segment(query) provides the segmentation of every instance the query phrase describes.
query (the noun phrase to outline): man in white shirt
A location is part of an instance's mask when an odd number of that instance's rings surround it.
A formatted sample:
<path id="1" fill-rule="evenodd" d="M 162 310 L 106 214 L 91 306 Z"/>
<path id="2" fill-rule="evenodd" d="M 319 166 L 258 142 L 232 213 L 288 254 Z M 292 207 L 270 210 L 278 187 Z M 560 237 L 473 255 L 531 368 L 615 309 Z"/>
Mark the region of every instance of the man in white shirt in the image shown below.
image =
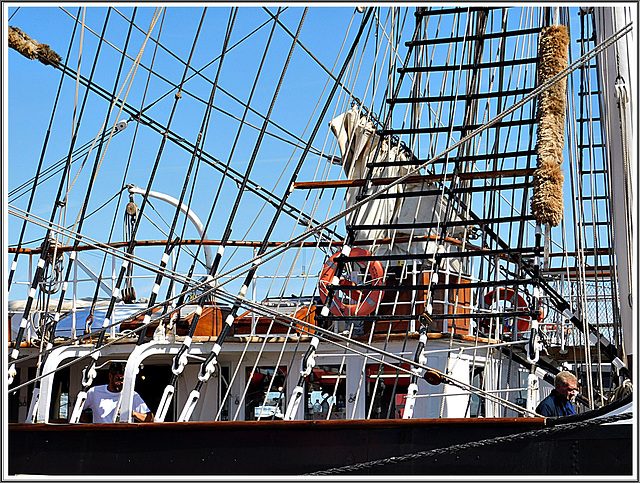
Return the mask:
<path id="1" fill-rule="evenodd" d="M 95 386 L 89 389 L 81 417 L 80 421 L 86 423 L 111 423 L 115 422 L 116 409 L 119 411 L 121 391 L 123 387 L 124 373 L 124 363 L 111 362 L 109 369 L 109 383 L 105 385 Z M 132 415 L 135 421 L 142 422 L 152 422 L 155 417 L 137 392 L 134 392 L 133 401 L 133 408 Z M 92 419 L 89 413 L 90 409 L 92 413 Z"/>

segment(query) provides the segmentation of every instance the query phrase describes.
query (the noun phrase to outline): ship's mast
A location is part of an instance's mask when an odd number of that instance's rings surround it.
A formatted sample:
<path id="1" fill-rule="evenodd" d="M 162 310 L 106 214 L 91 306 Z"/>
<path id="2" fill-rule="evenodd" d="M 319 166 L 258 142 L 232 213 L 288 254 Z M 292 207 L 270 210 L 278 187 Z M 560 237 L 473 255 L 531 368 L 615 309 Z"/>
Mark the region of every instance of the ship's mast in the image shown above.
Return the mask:
<path id="1" fill-rule="evenodd" d="M 631 359 L 633 355 L 634 322 L 637 318 L 637 310 L 634 310 L 633 287 L 637 287 L 634 256 L 633 218 L 634 220 L 633 180 L 637 179 L 637 153 L 633 152 L 634 142 L 633 135 L 636 122 L 633 104 L 633 89 L 637 84 L 637 48 L 633 41 L 633 30 L 613 46 L 600 54 L 598 73 L 602 88 L 601 100 L 607 144 L 607 154 L 610 170 L 609 179 L 612 187 L 611 194 L 611 211 L 614 234 L 614 245 L 616 260 L 615 267 L 617 271 L 619 315 L 622 329 L 620 337 L 629 368 L 631 365 Z M 595 35 L 599 41 L 628 24 L 635 17 L 631 6 L 621 7 L 594 7 Z"/>

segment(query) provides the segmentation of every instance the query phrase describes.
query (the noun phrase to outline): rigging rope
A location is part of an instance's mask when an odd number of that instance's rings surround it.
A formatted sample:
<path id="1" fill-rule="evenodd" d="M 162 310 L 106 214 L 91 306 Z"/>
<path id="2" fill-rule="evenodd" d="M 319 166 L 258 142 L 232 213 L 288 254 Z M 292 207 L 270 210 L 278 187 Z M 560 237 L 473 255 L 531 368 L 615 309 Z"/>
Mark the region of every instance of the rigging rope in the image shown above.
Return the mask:
<path id="1" fill-rule="evenodd" d="M 178 377 L 185 367 L 189 348 L 197 327 L 206 297 L 199 297 L 189 329 L 188 334 L 173 360 L 172 367 L 172 375 L 170 381 L 166 387 L 158 407 L 156 420 L 163 422 L 174 394 Z M 209 104 L 204 116 L 201 134 L 204 129 L 204 136 L 208 131 L 209 121 L 213 104 L 213 97 L 219 78 L 223 61 L 228 50 L 228 45 L 238 9 L 231 9 L 226 32 L 215 81 L 213 85 Z M 222 183 L 226 176 L 226 170 L 220 183 L 216 196 L 209 213 L 203 233 L 203 237 L 210 223 Z M 207 266 L 207 282 L 214 274 L 215 260 L 211 267 Z M 174 317 L 178 318 L 179 312 L 172 306 L 173 313 L 169 320 L 171 325 Z M 189 277 L 194 273 L 196 258 L 195 256 L 189 270 Z M 183 295 L 178 298 L 177 306 L 182 305 L 184 299 Z M 203 238 L 198 245 L 196 254 L 198 254 L 203 244 Z M 183 288 L 183 294 L 186 290 L 186 284 Z M 219 245 L 223 247 L 224 241 Z M 230 158 L 227 166 L 231 163 Z M 204 139 L 202 145 L 204 146 Z"/>
<path id="2" fill-rule="evenodd" d="M 297 38 L 278 18 L 279 13 L 275 15 L 269 11 L 267 7 L 262 7 L 264 11 L 270 15 L 271 19 L 277 23 L 291 38 L 295 40 L 298 45 L 327 73 L 329 77 L 339 84 L 349 96 L 353 96 L 352 92 L 336 78 L 330 70 Z"/>
<path id="3" fill-rule="evenodd" d="M 76 70 L 76 76 L 74 104 L 72 124 L 72 131 L 71 133 L 72 137 L 75 137 L 78 128 L 75 127 L 76 121 L 77 107 L 79 87 L 81 61 L 84 42 L 85 20 L 86 11 L 86 7 L 83 7 L 82 12 L 82 17 L 80 33 L 80 40 L 78 52 L 78 66 Z M 103 31 L 101 36 L 99 46 L 101 46 L 103 41 L 104 35 L 105 30 L 103 25 Z M 110 12 L 110 8 L 107 12 L 107 19 Z M 94 61 L 94 68 L 96 64 Z"/>
<path id="4" fill-rule="evenodd" d="M 32 188 L 31 186 L 34 182 L 35 176 L 34 176 L 13 189 L 8 194 L 9 202 L 13 203 L 26 194 L 31 192 Z M 43 183 L 63 170 L 66 159 L 66 156 L 42 170 L 38 184 Z M 80 147 L 75 149 L 72 158 L 71 164 L 73 164 L 79 160 L 84 154 L 90 145 L 90 142 L 86 142 Z"/>
<path id="5" fill-rule="evenodd" d="M 30 190 L 30 197 L 25 211 L 30 212 L 34 198 L 45 155 L 54 118 L 64 79 L 64 75 L 61 75 L 50 119 L 42 149 L 35 176 L 33 178 L 33 184 Z M 17 267 L 17 263 L 19 252 L 16 251 L 10 270 L 7 287 L 8 292 L 10 290 L 14 274 Z M 21 248 L 28 220 L 24 220 L 21 229 L 17 245 L 18 250 Z M 66 65 L 76 32 L 77 22 L 74 25 L 67 53 L 65 57 L 64 65 Z M 80 6 L 77 12 L 80 12 Z"/>
<path id="6" fill-rule="evenodd" d="M 201 73 L 214 63 L 222 58 L 220 54 L 202 67 L 196 70 L 193 66 L 188 67 L 195 72 L 186 78 L 187 82 L 196 76 L 199 76 L 208 83 L 212 84 L 216 83 Z M 143 65 L 141 66 L 149 71 L 149 75 L 153 74 L 172 86 L 172 89 L 168 91 L 153 102 L 149 104 L 146 108 L 139 112 L 143 112 L 151 108 L 161 100 L 171 94 L 177 86 L 158 73 L 154 72 L 152 68 L 148 68 Z M 257 27 L 234 44 L 227 48 L 227 53 L 255 34 L 271 21 L 267 20 Z M 180 63 L 185 65 L 184 60 L 159 42 L 159 40 L 153 39 L 157 49 L 159 47 Z M 115 9 L 126 21 L 132 22 L 135 27 L 142 32 L 144 31 L 123 14 Z M 206 105 L 207 101 L 189 93 L 191 95 Z M 226 94 L 232 96 L 218 85 L 217 88 Z M 288 7 L 284 7 L 282 11 L 286 11 Z M 242 103 L 238 99 L 234 98 L 237 102 Z M 188 91 L 184 90 L 182 92 L 188 93 Z M 117 50 L 118 47 L 112 46 Z M 213 109 L 219 109 L 214 106 Z M 254 113 L 259 114 L 255 110 Z"/>
<path id="7" fill-rule="evenodd" d="M 132 116 L 131 120 L 134 120 L 149 127 L 158 133 L 166 136 L 179 147 L 186 149 L 192 152 L 193 148 L 192 144 L 182 137 L 173 132 L 165 126 L 158 123 L 131 106 L 125 104 L 123 110 Z M 257 196 L 265 200 L 273 206 L 277 208 L 281 199 L 275 195 L 268 192 L 255 182 L 249 181 L 248 188 Z M 290 216 L 295 217 L 299 215 L 307 221 L 314 223 L 315 221 L 305 214 L 300 212 L 297 208 L 289 203 L 285 203 L 283 211 Z M 225 171 L 220 166 L 221 162 L 209 154 L 203 151 L 202 154 L 204 162 L 220 172 Z M 106 99 L 109 97 L 100 87 L 92 84 L 88 84 L 85 78 L 81 76 L 81 80 L 86 84 L 96 93 Z M 230 167 L 229 169 L 235 182 L 239 182 L 240 177 L 240 173 Z M 73 71 L 67 67 L 64 71 L 69 75 L 73 75 Z M 317 153 L 317 149 L 310 147 L 311 152 Z M 333 232 L 333 236 L 340 237 L 337 233 Z M 186 92 L 183 88 L 181 92 Z"/>
<path id="8" fill-rule="evenodd" d="M 122 192 L 125 188 L 127 177 L 133 154 L 133 149 L 138 138 L 138 131 L 141 125 L 138 122 L 134 131 L 124 172 L 122 176 Z M 123 300 L 125 296 L 133 301 L 135 298 L 135 289 L 132 283 L 134 265 L 132 264 L 127 270 L 127 277 L 125 281 L 125 287 L 123 295 Z M 140 103 L 140 110 L 142 111 L 147 97 L 147 93 L 149 89 L 149 84 L 151 80 L 151 73 L 155 65 L 158 48 L 158 44 L 156 41 L 153 51 L 153 55 L 149 72 Z M 126 240 L 131 243 L 133 236 L 133 228 L 135 225 L 135 219 L 138 215 L 138 206 L 134 204 L 135 208 L 135 215 L 131 217 Z M 109 236 L 110 240 L 115 227 L 116 215 L 120 202 L 120 198 L 118 198 Z M 162 29 L 167 12 L 167 9 L 163 9 L 161 22 L 158 31 L 158 41 L 162 33 Z M 133 12 L 131 19 L 130 27 L 133 27 L 137 8 L 137 6 Z M 101 275 L 107 260 L 105 255 L 100 272 Z M 129 194 L 129 199 L 133 202 L 133 195 Z M 127 205 L 126 214 L 129 205 Z M 97 295 L 97 287 L 96 289 L 96 297 Z"/>
<path id="9" fill-rule="evenodd" d="M 300 211 L 301 214 L 296 217 L 294 226 L 292 229 L 292 237 L 295 232 L 298 225 L 306 226 L 307 229 L 312 226 L 313 218 L 304 219 L 303 213 L 310 196 L 310 192 L 308 192 Z M 321 103 L 322 98 L 331 79 L 336 77 L 331 74 L 330 78 L 327 78 L 321 93 L 302 133 L 298 138 L 302 139 L 311 124 L 317 110 Z M 293 151 L 271 191 L 275 192 L 283 178 L 301 143 L 298 143 Z M 251 225 L 247 227 L 240 239 L 245 239 L 249 234 L 262 215 L 268 203 L 265 202 L 257 213 Z M 335 69 L 342 52 L 350 31 L 351 23 L 350 22 L 331 70 Z M 326 139 L 325 137 L 325 144 L 320 151 L 317 152 L 319 159 L 327 159 L 332 160 L 333 156 L 325 155 Z M 341 239 L 342 237 L 336 233 L 337 225 L 332 229 L 328 229 L 332 236 Z M 310 212 L 311 216 L 315 216 L 317 210 L 318 204 L 312 204 Z M 238 249 L 237 247 L 222 268 L 223 270 L 231 261 Z M 316 203 L 319 203 L 320 197 L 319 191 L 316 197 Z M 300 246 L 296 255 L 296 261 L 298 255 L 302 249 Z M 331 210 L 331 205 L 326 209 L 328 214 Z M 277 280 L 273 277 L 271 286 Z M 312 151 L 318 151 L 311 147 Z M 306 283 L 306 279 L 303 284 L 303 288 Z M 267 295 L 271 289 L 270 286 Z M 314 258 L 316 253 L 314 250 Z M 284 285 L 282 290 L 285 290 Z M 277 267 L 279 271 L 280 266 Z M 353 17 L 350 19 L 353 21 Z M 293 266 L 290 268 L 293 270 Z"/>
<path id="10" fill-rule="evenodd" d="M 124 172 L 122 178 L 122 186 L 118 194 L 118 200 L 116 204 L 108 239 L 109 243 L 111 241 L 115 227 L 117 216 L 117 212 L 119 208 L 122 194 L 127 187 L 126 182 L 127 177 L 131 163 L 133 151 L 137 138 L 139 127 L 140 126 L 137 122 L 132 139 L 128 157 Z M 155 64 L 158 45 L 156 42 L 149 72 L 145 86 L 141 102 L 141 110 L 145 103 L 151 77 L 151 72 Z M 125 280 L 125 287 L 123 290 L 123 298 L 135 295 L 135 291 L 130 282 L 130 277 Z M 126 240 L 130 242 L 133 236 L 133 228 L 135 225 L 135 219 L 128 227 L 128 232 Z M 162 32 L 167 9 L 163 9 L 162 18 L 158 33 L 158 40 Z M 98 298 L 99 289 L 98 285 L 96 285 L 91 311 L 92 314 Z M 107 254 L 106 251 L 101 265 L 99 279 L 101 280 L 102 276 L 107 260 Z M 133 24 L 137 11 L 137 7 L 133 9 L 132 19 L 130 23 L 129 32 L 131 32 Z M 135 263 L 132 263 L 127 269 L 127 275 L 132 276 Z M 126 47 L 123 53 L 123 59 L 126 54 Z M 140 30 L 145 34 L 145 38 L 147 38 L 146 32 Z M 136 206 L 136 216 L 138 215 Z M 131 252 L 132 257 L 134 252 Z"/>
<path id="11" fill-rule="evenodd" d="M 176 211 L 171 229 L 171 234 L 174 231 L 180 209 L 179 208 L 185 195 L 189 180 L 189 174 L 196 159 L 200 160 L 200 155 L 203 149 L 199 146 L 202 139 L 202 147 L 208 128 L 208 123 L 219 77 L 222 67 L 235 19 L 237 13 L 237 9 L 232 9 L 229 17 L 225 39 L 222 49 L 223 53 L 219 63 L 215 81 L 212 87 L 207 108 L 203 117 L 202 123 L 187 175 L 184 184 L 180 200 Z M 186 355 L 181 359 L 182 355 L 189 347 L 191 339 L 195 331 L 198 319 L 202 309 L 202 301 L 200 301 L 196 309 L 188 335 L 173 363 L 171 381 L 166 388 L 159 406 L 157 418 L 158 421 L 163 421 L 169 406 L 170 400 L 174 390 L 177 377 L 184 367 L 178 363 L 183 360 L 186 365 Z M 154 295 L 156 294 L 155 287 L 159 287 L 160 280 L 158 275 L 154 289 Z M 181 296 L 178 301 L 178 305 L 182 304 L 185 297 Z M 138 343 L 139 345 L 143 340 L 143 334 L 141 331 Z M 168 243 L 163 259 L 167 258 L 167 249 L 170 249 Z M 189 272 L 192 274 L 196 258 Z M 169 326 L 173 325 L 173 316 L 169 321 Z M 150 298 L 150 305 L 155 301 L 155 297 Z M 198 249 L 202 246 L 202 239 Z"/>
<path id="12" fill-rule="evenodd" d="M 27 220 L 32 223 L 40 226 L 48 228 L 61 234 L 70 233 L 70 236 L 83 240 L 87 243 L 88 248 L 99 250 L 119 259 L 126 259 L 145 269 L 155 272 L 160 268 L 158 266 L 144 259 L 131 254 L 127 254 L 118 250 L 103 242 L 98 241 L 86 235 L 81 235 L 54 223 L 47 222 L 33 214 L 20 213 L 23 210 L 9 206 L 8 210 L 8 214 Z M 189 280 L 195 283 L 195 281 L 179 272 L 172 271 L 165 268 L 165 272 L 169 273 L 171 277 L 182 280 Z M 205 283 L 201 283 L 196 286 L 200 289 Z"/>
<path id="13" fill-rule="evenodd" d="M 20 9 L 22 7 L 17 7 L 16 9 L 11 15 L 8 20 L 8 21 L 12 21 L 11 20 L 16 14 Z"/>
<path id="14" fill-rule="evenodd" d="M 268 114 L 265 116 L 263 126 L 244 174 L 233 206 L 229 215 L 226 227 L 223 233 L 221 244 L 213 264 L 210 268 L 210 275 L 214 277 L 217 272 L 225 246 L 229 239 L 231 234 L 231 227 L 248 183 L 253 165 L 256 159 L 258 150 L 270 119 L 270 115 L 278 92 L 276 91 L 272 99 Z M 216 195 L 212 204 L 210 217 L 212 215 L 222 191 L 222 187 L 227 175 L 244 123 L 246 117 L 262 71 L 275 29 L 276 24 L 274 21 L 267 41 L 265 47 L 244 111 L 230 151 L 223 175 L 216 191 Z M 281 75 L 280 84 L 281 84 L 287 65 Z M 277 14 L 280 15 L 280 8 Z"/>
<path id="15" fill-rule="evenodd" d="M 215 369 L 218 354 L 231 326 L 236 318 L 239 307 L 239 301 L 236 301 L 226 319 L 225 323 L 211 352 L 201 366 L 198 377 L 198 382 L 188 399 L 179 418 L 182 421 L 188 420 L 199 398 L 199 392 L 202 386 L 210 377 Z M 239 189 L 239 193 L 229 219 L 233 220 L 246 185 L 249 174 L 257 156 L 270 117 L 281 87 L 296 45 L 295 39 L 291 46 L 264 122 L 263 127 L 257 140 L 248 166 L 246 175 Z M 251 279 L 257 267 L 254 265 L 249 271 L 240 291 L 240 296 L 245 297 Z M 219 249 L 210 272 L 215 275 L 224 249 L 222 244 Z M 306 7 L 299 22 L 296 39 L 300 34 L 308 9 Z M 224 235 L 225 243 L 230 235 L 230 225 L 228 224 Z M 278 217 L 279 211 L 275 215 L 274 220 Z M 276 25 L 274 21 L 274 30 Z"/>
<path id="16" fill-rule="evenodd" d="M 44 327 L 43 341 L 47 339 L 47 348 L 52 348 L 58 321 L 59 321 L 61 314 L 68 283 L 77 255 L 77 250 L 80 243 L 81 237 L 75 237 L 73 247 L 69 255 L 69 261 L 63 283 L 62 290 L 59 295 L 58 302 L 52 321 Z M 104 139 L 104 133 L 102 133 L 101 139 L 99 144 L 94 163 L 93 168 L 86 191 L 84 200 L 77 218 L 71 230 L 76 232 L 76 224 L 78 234 L 82 231 L 89 200 L 99 168 L 103 158 L 100 157 Z M 30 419 L 35 422 L 37 408 L 39 401 L 40 384 L 36 383 L 30 411 Z M 122 56 L 120 64 L 114 83 L 112 98 L 114 98 L 124 59 Z M 104 128 L 111 114 L 115 100 L 107 111 L 106 116 L 100 131 Z M 99 284 L 97 284 L 93 302 L 89 317 L 93 317 L 93 308 L 96 302 Z M 46 357 L 44 357 L 38 362 L 37 373 L 40 373 L 46 361 Z M 130 37 L 128 34 L 125 44 L 125 51 Z M 87 154 L 88 159 L 91 150 Z M 93 141 L 96 142 L 97 138 Z"/>
<path id="17" fill-rule="evenodd" d="M 209 99 L 198 137 L 194 148 L 185 178 L 179 201 L 178 201 L 171 226 L 168 234 L 164 252 L 160 264 L 163 270 L 168 261 L 170 253 L 178 240 L 171 242 L 171 238 L 177 225 L 183 202 L 190 180 L 190 176 L 196 161 L 200 159 L 198 151 L 203 149 L 200 147 L 204 142 L 202 138 L 211 109 L 216 91 L 217 82 L 221 70 L 223 59 L 219 63 L 215 81 L 212 87 Z M 154 304 L 159 291 L 162 280 L 162 272 L 158 272 L 149 301 L 150 308 Z M 227 48 L 227 43 L 233 24 L 235 17 L 234 13 L 234 19 L 230 20 L 230 25 L 228 28 L 223 50 Z M 207 9 L 205 6 L 198 29 L 198 33 L 202 27 Z M 140 345 L 144 342 L 145 333 L 141 332 L 137 343 Z M 176 100 L 180 94 L 180 90 L 176 95 Z M 150 321 L 150 316 L 148 313 L 145 317 L 149 317 Z"/>
<path id="18" fill-rule="evenodd" d="M 97 168 L 92 175 L 91 182 L 95 179 L 105 156 L 113 135 L 119 130 L 115 126 L 109 130 L 109 136 L 107 140 L 107 144 L 101 158 L 100 153 L 104 141 L 105 127 L 112 112 L 118 102 L 120 102 L 120 107 L 116 116 L 116 122 L 120 115 L 134 81 L 138 66 L 150 35 L 158 19 L 158 16 L 154 16 L 150 29 L 134 61 L 126 78 L 117 95 L 113 95 L 118 84 L 114 85 L 114 89 L 111 95 L 111 103 L 106 117 L 91 145 L 85 159 L 79 168 L 74 179 L 69 187 L 67 191 L 67 196 L 78 178 L 84 166 L 84 165 L 99 138 L 100 140 L 99 149 L 96 160 L 100 158 Z M 116 84 L 119 79 L 124 60 L 124 55 L 122 55 L 120 64 L 116 79 Z M 125 95 L 121 102 L 119 98 L 127 84 L 127 80 L 129 83 Z M 125 52 L 131 31 L 130 27 L 125 46 Z M 79 215 L 74 225 L 80 220 L 81 215 Z"/>
<path id="19" fill-rule="evenodd" d="M 146 70 L 171 86 L 171 89 L 141 110 L 129 112 L 134 116 L 142 117 L 145 111 L 149 110 L 156 104 L 173 92 L 178 86 L 165 77 L 143 64 L 139 65 Z M 218 56 L 197 70 L 190 66 L 188 67 L 195 72 L 186 78 L 186 82 L 196 76 L 199 76 L 209 83 L 214 82 L 201 73 L 221 57 Z M 271 21 L 267 20 L 257 27 L 251 32 L 227 49 L 229 51 L 239 45 L 261 29 Z M 294 138 L 296 142 L 300 142 L 304 141 L 290 131 L 272 121 L 271 124 L 279 130 Z M 242 106 L 245 106 L 244 102 L 219 85 L 216 88 L 227 95 Z M 185 62 L 179 57 L 157 41 L 155 41 L 156 47 L 160 46 L 167 53 L 184 65 Z M 190 96 L 205 105 L 208 104 L 206 100 L 199 97 L 194 93 L 183 88 L 181 92 Z M 236 120 L 239 120 L 229 112 L 214 105 L 213 109 L 226 115 Z M 270 136 L 292 145 L 295 145 L 295 143 L 267 131 Z M 252 108 L 251 112 L 262 118 L 262 114 Z M 122 53 L 122 51 L 111 43 L 106 42 L 118 52 Z M 260 128 L 248 122 L 245 124 L 257 130 Z M 76 18 L 62 7 L 60 8 L 71 17 Z M 122 17 L 129 21 L 127 17 L 114 8 Z M 89 27 L 85 27 L 92 33 L 97 36 Z M 142 29 L 136 26 L 137 29 L 144 33 Z M 130 56 L 126 56 L 131 60 L 134 60 Z M 287 10 L 288 7 L 284 7 L 283 11 Z"/>
<path id="20" fill-rule="evenodd" d="M 95 376 L 95 364 L 96 360 L 94 357 L 85 369 L 82 383 L 83 389 L 78 395 L 73 413 L 71 417 L 72 422 L 78 422 L 86 396 L 86 391 Z M 160 145 L 149 179 L 147 189 L 140 208 L 139 213 L 143 213 L 148 200 L 148 194 L 158 169 L 159 164 L 168 135 L 166 131 Z M 108 325 L 110 321 L 121 284 L 128 267 L 129 261 L 125 260 L 122 264 L 106 315 L 104 324 Z M 132 231 L 132 239 L 127 249 L 127 256 L 131 255 L 135 246 L 135 236 L 140 225 L 142 216 L 139 216 Z M 170 114 L 167 129 L 169 129 L 175 113 L 179 96 L 175 96 L 173 107 Z M 201 23 L 196 35 L 191 49 L 188 64 L 190 64 L 200 32 Z M 152 30 L 160 15 L 162 8 L 155 11 L 150 30 Z M 106 331 L 102 331 L 99 336 L 96 346 L 99 348 L 103 343 Z M 181 87 L 183 85 L 188 69 L 185 69 L 181 83 Z M 145 324 L 150 318 L 148 312 L 145 316 Z"/>
<path id="21" fill-rule="evenodd" d="M 244 120 L 248 110 L 262 65 L 268 49 L 271 37 L 270 36 L 265 49 L 259 70 L 250 95 L 247 101 L 243 116 L 232 148 L 212 204 L 207 219 L 203 232 L 206 232 L 210 223 L 221 192 L 222 186 L 229 170 L 230 165 L 240 133 L 244 124 Z M 230 23 L 227 28 L 227 32 L 225 38 L 225 42 L 223 46 L 222 53 L 218 58 L 222 60 L 227 52 L 230 50 L 227 46 L 229 39 L 232 24 Z M 201 243 L 197 247 L 196 255 L 189 269 L 189 277 L 194 273 L 196 258 L 203 244 L 204 239 L 201 239 Z M 191 336 L 195 329 L 199 317 L 197 314 L 192 322 L 190 330 Z M 226 243 L 225 237 L 228 231 L 230 234 L 229 221 L 227 230 L 225 230 L 221 244 L 221 248 L 223 251 Z M 215 259 L 212 267 L 206 267 L 210 276 L 214 275 L 213 265 L 215 265 Z M 246 188 L 246 181 L 249 180 L 247 172 L 243 177 L 243 184 Z M 220 69 L 216 75 L 216 81 L 214 85 L 218 85 L 218 77 Z M 207 115 L 207 127 L 210 114 L 210 110 Z M 235 20 L 235 13 L 233 13 L 238 11 L 231 10 Z M 177 304 L 181 304 L 182 300 L 181 298 Z M 242 188 L 238 196 L 243 192 Z M 271 35 L 274 34 L 272 29 Z"/>
<path id="22" fill-rule="evenodd" d="M 51 228 L 48 228 L 42 246 L 42 252 L 31 284 L 27 301 L 23 315 L 10 357 L 11 361 L 15 361 L 19 355 L 20 345 L 24 337 L 32 304 L 35 298 L 39 284 L 44 274 L 46 262 L 53 239 L 51 236 L 52 232 Z M 89 89 L 86 89 L 78 117 L 77 122 L 72 129 L 73 132 L 66 163 L 65 168 L 61 177 L 50 219 L 50 224 L 54 221 L 59 208 L 66 206 L 66 199 L 62 199 L 62 194 L 65 184 L 68 180 L 68 174 L 70 170 L 70 163 L 75 144 L 77 138 L 77 134 L 82 118 L 88 97 Z M 99 42 L 96 54 L 89 78 L 88 83 L 91 84 L 97 64 L 97 60 L 103 43 Z M 8 377 L 11 383 L 16 374 L 15 363 L 10 362 Z M 102 36 L 104 36 L 109 18 L 107 14 L 103 28 Z M 74 124 L 76 115 L 76 104 L 74 104 Z M 55 246 L 57 249 L 57 242 Z"/>
<path id="23" fill-rule="evenodd" d="M 379 197 L 391 187 L 398 185 L 427 165 L 444 156 L 464 142 L 496 123 L 500 120 L 521 107 L 536 96 L 544 89 L 563 76 L 575 70 L 618 39 L 630 31 L 631 24 L 629 24 L 605 40 L 591 51 L 580 58 L 564 71 L 544 85 L 539 86 L 530 93 L 507 110 L 495 117 L 489 122 L 478 128 L 444 151 L 426 161 L 416 168 L 361 200 L 350 207 L 301 234 L 270 250 L 266 250 L 268 239 L 265 247 L 265 251 L 229 270 L 216 276 L 212 282 L 225 277 L 234 272 L 250 265 L 251 267 L 245 269 L 242 273 L 250 272 L 259 265 L 275 257 L 304 240 L 320 232 L 324 229 L 370 201 Z M 555 290 L 545 285 L 545 289 L 555 295 Z M 204 293 L 211 293 L 215 289 L 209 289 Z M 281 203 L 282 207 L 286 202 L 286 198 Z M 496 233 L 490 235 L 497 238 Z M 576 317 L 577 323 L 581 322 Z"/>

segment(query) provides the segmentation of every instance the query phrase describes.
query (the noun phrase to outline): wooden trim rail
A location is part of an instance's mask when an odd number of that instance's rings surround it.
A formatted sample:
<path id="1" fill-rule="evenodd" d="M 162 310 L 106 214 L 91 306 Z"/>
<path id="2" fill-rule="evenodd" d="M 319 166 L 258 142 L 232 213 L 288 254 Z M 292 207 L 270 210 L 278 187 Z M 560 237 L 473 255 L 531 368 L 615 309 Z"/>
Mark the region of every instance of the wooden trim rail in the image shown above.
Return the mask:
<path id="1" fill-rule="evenodd" d="M 524 169 L 501 170 L 462 173 L 458 174 L 459 178 L 464 180 L 509 177 L 521 177 L 530 176 L 534 173 L 534 168 L 526 168 Z M 346 188 L 363 186 L 366 180 L 362 179 L 346 180 L 311 181 L 294 183 L 294 189 Z M 434 174 L 411 176 L 402 182 L 402 184 L 442 181 L 453 178 L 453 174 L 450 173 L 445 175 L 441 174 Z M 378 178 L 370 180 L 373 185 L 385 185 L 390 184 L 400 178 Z"/>

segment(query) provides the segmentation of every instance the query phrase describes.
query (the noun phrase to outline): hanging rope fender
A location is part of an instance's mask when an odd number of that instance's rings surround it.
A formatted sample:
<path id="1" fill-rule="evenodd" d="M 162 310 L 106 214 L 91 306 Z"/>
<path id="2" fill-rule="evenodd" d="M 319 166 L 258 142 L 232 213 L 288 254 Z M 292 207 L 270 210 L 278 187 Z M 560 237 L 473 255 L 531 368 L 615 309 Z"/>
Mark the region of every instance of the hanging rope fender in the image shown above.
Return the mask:
<path id="1" fill-rule="evenodd" d="M 17 27 L 8 26 L 8 46 L 12 48 L 31 60 L 36 59 L 46 65 L 57 66 L 62 58 L 46 44 L 37 42 L 36 40 L 31 38 Z"/>
<path id="2" fill-rule="evenodd" d="M 540 94 L 537 114 L 538 122 L 536 152 L 537 156 L 537 167 L 533 176 L 533 194 L 531 200 L 531 212 L 537 222 L 543 225 L 557 226 L 563 218 L 564 207 L 562 198 L 564 177 L 561 168 L 563 161 L 563 148 L 565 141 L 564 131 L 566 103 L 566 90 L 567 80 L 564 78 Z M 552 25 L 542 30 L 540 37 L 538 79 L 540 85 L 552 78 L 567 67 L 568 59 L 568 46 L 570 41 L 566 25 Z"/>
<path id="3" fill-rule="evenodd" d="M 465 443 L 393 457 L 324 470 L 306 474 L 304 476 L 309 476 L 337 474 L 367 469 L 378 466 L 382 466 L 446 454 L 451 454 L 455 452 L 497 444 L 509 443 L 527 439 L 533 439 L 561 432 L 565 434 L 569 431 L 596 425 L 611 423 L 622 420 L 630 419 L 633 415 L 632 413 L 624 413 L 603 418 L 564 424 L 524 432 L 512 435 L 502 436 Z"/>
<path id="4" fill-rule="evenodd" d="M 348 297 L 355 302 L 352 304 L 345 304 L 338 296 L 334 295 L 330 311 L 333 314 L 338 316 L 345 315 L 367 315 L 373 312 L 383 296 L 383 291 L 362 291 L 353 289 L 351 290 L 347 289 Z M 329 285 L 338 285 L 342 287 L 348 287 L 356 285 L 353 281 L 335 278 L 336 266 L 336 258 L 342 254 L 342 251 L 337 251 L 326 262 L 321 272 L 319 279 L 319 293 L 323 304 L 326 302 L 329 290 Z M 359 261 L 356 263 L 365 269 L 365 279 L 369 274 L 373 286 L 383 285 L 384 271 L 382 264 L 378 261 L 363 262 Z M 350 250 L 349 257 L 371 256 L 370 252 L 361 248 L 355 247 Z"/>

